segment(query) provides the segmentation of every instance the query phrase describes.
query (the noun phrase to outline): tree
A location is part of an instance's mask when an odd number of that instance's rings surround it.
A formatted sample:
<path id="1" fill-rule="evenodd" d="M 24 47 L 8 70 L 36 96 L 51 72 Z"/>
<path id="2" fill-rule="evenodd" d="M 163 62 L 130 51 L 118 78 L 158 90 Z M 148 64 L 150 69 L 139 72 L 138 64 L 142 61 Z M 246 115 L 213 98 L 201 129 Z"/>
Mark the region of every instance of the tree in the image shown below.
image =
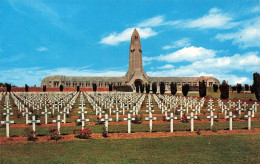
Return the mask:
<path id="1" fill-rule="evenodd" d="M 150 90 L 150 84 L 148 83 L 147 82 L 145 86 L 146 92 L 147 93 L 149 94 Z"/>
<path id="2" fill-rule="evenodd" d="M 235 86 L 233 86 L 231 87 L 232 91 L 233 92 L 237 90 L 237 87 Z"/>
<path id="3" fill-rule="evenodd" d="M 97 91 L 97 87 L 96 83 L 93 83 L 93 91 L 96 92 Z"/>
<path id="4" fill-rule="evenodd" d="M 43 85 L 43 92 L 46 92 L 46 85 Z"/>
<path id="5" fill-rule="evenodd" d="M 112 90 L 112 84 L 109 84 L 109 92 L 113 91 Z"/>
<path id="6" fill-rule="evenodd" d="M 220 86 L 219 88 L 221 92 L 221 99 L 228 99 L 229 97 L 229 86 L 225 80 L 224 80 Z"/>
<path id="7" fill-rule="evenodd" d="M 186 84 L 182 86 L 182 92 L 184 96 L 188 96 L 187 95 L 189 91 L 189 86 L 190 85 Z"/>
<path id="8" fill-rule="evenodd" d="M 164 94 L 165 92 L 165 86 L 164 82 L 161 82 L 160 85 L 160 94 Z"/>
<path id="9" fill-rule="evenodd" d="M 206 95 L 206 84 L 204 80 L 201 82 L 199 82 L 199 93 L 200 97 L 205 97 Z"/>
<path id="10" fill-rule="evenodd" d="M 59 90 L 60 88 L 60 92 L 63 92 L 63 85 L 60 85 Z"/>
<path id="11" fill-rule="evenodd" d="M 251 86 L 250 84 L 250 89 L 251 93 L 255 93 L 255 87 L 253 83 Z"/>
<path id="12" fill-rule="evenodd" d="M 80 92 L 80 86 L 77 86 L 77 92 Z"/>
<path id="13" fill-rule="evenodd" d="M 154 82 L 152 85 L 152 90 L 153 94 L 156 94 L 157 92 L 157 84 Z"/>
<path id="14" fill-rule="evenodd" d="M 213 84 L 213 88 L 214 92 L 217 92 L 218 88 L 218 85 L 217 84 Z"/>
<path id="15" fill-rule="evenodd" d="M 256 72 L 253 74 L 253 83 L 255 94 L 257 100 L 260 101 L 260 74 Z"/>
<path id="16" fill-rule="evenodd" d="M 140 92 L 143 93 L 144 91 L 144 84 L 141 84 L 140 87 Z"/>
<path id="17" fill-rule="evenodd" d="M 7 84 L 6 82 L 6 92 L 11 92 L 11 88 L 12 88 L 11 84 Z"/>
<path id="18" fill-rule="evenodd" d="M 237 93 L 241 93 L 242 89 L 242 85 L 238 83 L 236 87 L 237 89 Z"/>
<path id="19" fill-rule="evenodd" d="M 244 85 L 245 91 L 249 91 L 249 85 L 247 84 Z"/>
<path id="20" fill-rule="evenodd" d="M 29 87 L 26 83 L 25 85 L 25 92 L 28 92 L 29 91 Z"/>
<path id="21" fill-rule="evenodd" d="M 171 94 L 174 95 L 177 93 L 177 84 L 172 82 L 170 85 L 171 90 Z"/>

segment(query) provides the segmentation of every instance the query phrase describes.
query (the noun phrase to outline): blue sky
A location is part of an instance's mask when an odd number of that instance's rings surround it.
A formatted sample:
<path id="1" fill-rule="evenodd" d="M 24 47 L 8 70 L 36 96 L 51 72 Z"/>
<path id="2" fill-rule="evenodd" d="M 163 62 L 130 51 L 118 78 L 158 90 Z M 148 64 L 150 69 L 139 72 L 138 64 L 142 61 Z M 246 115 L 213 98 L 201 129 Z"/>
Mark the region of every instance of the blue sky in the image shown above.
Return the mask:
<path id="1" fill-rule="evenodd" d="M 128 64 L 130 37 L 135 27 L 139 31 L 143 52 L 144 69 L 148 75 L 157 77 L 164 76 L 177 77 L 192 76 L 212 76 L 217 78 L 221 81 L 226 79 L 230 84 L 243 83 L 252 84 L 252 73 L 260 71 L 260 0 L 228 1 L 224 0 L 208 1 L 201 0 L 197 1 L 172 0 L 156 1 L 141 0 L 137 1 L 121 0 L 114 1 L 98 0 L 89 1 L 81 0 L 40 0 L 0 0 L 0 82 L 8 82 L 18 86 L 24 86 L 24 84 L 39 86 L 42 78 L 51 75 L 86 76 L 124 76 L 128 68 Z"/>

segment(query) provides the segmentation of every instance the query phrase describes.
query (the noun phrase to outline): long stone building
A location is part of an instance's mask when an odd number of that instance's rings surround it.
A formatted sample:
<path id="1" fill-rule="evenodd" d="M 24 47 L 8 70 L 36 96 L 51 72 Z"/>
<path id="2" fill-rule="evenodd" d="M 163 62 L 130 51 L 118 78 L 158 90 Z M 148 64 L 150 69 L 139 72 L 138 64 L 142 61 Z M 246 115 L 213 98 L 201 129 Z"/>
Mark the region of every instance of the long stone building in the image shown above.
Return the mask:
<path id="1" fill-rule="evenodd" d="M 177 86 L 181 86 L 185 84 L 189 84 L 191 86 L 198 86 L 200 81 L 204 80 L 207 84 L 207 86 L 212 86 L 214 83 L 219 85 L 219 81 L 216 78 L 207 76 L 195 77 L 149 77 L 146 73 L 143 68 L 142 61 L 142 50 L 139 33 L 135 29 L 131 37 L 131 41 L 129 51 L 129 69 L 125 76 L 121 77 L 79 77 L 69 76 L 55 75 L 46 77 L 41 81 L 41 86 L 45 85 L 48 87 L 58 87 L 62 85 L 66 87 L 78 87 L 76 86 L 85 87 L 92 87 L 93 83 L 97 84 L 97 87 L 108 87 L 109 84 L 112 84 L 114 86 L 123 86 L 127 85 L 133 88 L 137 85 L 148 83 L 156 83 L 158 86 L 160 82 L 164 82 L 167 90 L 171 82 L 177 83 Z"/>

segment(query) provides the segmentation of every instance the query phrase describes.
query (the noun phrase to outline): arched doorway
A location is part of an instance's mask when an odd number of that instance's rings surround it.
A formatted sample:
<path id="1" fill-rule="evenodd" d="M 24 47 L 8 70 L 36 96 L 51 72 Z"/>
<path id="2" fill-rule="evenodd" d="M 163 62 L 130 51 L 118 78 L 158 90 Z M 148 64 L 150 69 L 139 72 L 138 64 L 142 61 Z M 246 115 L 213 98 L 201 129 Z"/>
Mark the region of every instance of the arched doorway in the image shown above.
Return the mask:
<path id="1" fill-rule="evenodd" d="M 137 80 L 136 79 L 134 83 L 135 85 L 137 94 L 139 91 L 140 93 L 140 89 L 142 85 L 142 80 L 138 79 Z"/>

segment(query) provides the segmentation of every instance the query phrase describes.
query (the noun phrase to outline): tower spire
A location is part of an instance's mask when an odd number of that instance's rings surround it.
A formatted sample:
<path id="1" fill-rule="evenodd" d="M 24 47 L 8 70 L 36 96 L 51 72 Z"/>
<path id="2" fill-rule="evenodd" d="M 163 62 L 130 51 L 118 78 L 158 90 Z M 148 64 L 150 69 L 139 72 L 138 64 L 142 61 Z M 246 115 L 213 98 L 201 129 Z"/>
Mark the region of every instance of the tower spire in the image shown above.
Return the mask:
<path id="1" fill-rule="evenodd" d="M 129 69 L 126 75 L 126 78 L 129 83 L 133 83 L 134 82 L 133 78 L 135 79 L 139 78 L 141 80 L 145 82 L 147 82 L 148 78 L 146 74 L 143 69 L 142 60 L 142 50 L 139 33 L 138 32 L 135 28 L 132 34 L 129 51 Z"/>

